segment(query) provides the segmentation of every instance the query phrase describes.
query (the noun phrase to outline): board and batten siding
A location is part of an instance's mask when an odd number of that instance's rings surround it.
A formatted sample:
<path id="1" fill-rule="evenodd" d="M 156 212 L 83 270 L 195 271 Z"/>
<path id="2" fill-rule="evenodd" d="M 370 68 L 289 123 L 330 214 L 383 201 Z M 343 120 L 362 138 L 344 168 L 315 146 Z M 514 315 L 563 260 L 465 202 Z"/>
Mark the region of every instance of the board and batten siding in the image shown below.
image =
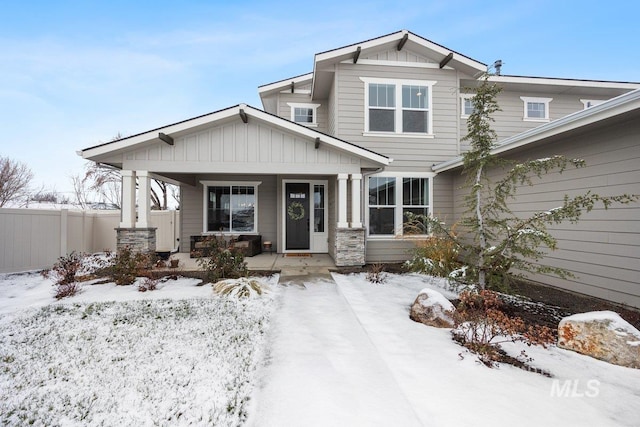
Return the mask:
<path id="1" fill-rule="evenodd" d="M 292 173 L 318 174 L 335 173 L 359 173 L 361 160 L 356 156 L 320 145 L 319 150 L 314 147 L 314 139 L 301 136 L 251 118 L 248 124 L 243 124 L 239 118 L 231 122 L 214 126 L 210 128 L 175 137 L 175 142 L 173 146 L 160 142 L 122 154 L 123 169 L 136 170 L 147 170 L 159 173 L 208 173 L 212 172 L 232 174 L 243 171 L 255 174 L 266 174 L 281 171 Z"/>
<path id="2" fill-rule="evenodd" d="M 558 249 L 547 253 L 541 264 L 564 268 L 575 274 L 576 278 L 564 280 L 550 275 L 528 275 L 534 281 L 640 308 L 640 203 L 627 205 L 613 205 L 607 211 L 599 205 L 591 212 L 583 214 L 577 224 L 566 223 L 550 226 L 549 229 L 558 240 Z M 558 154 L 571 158 L 580 158 L 586 161 L 587 167 L 576 169 L 569 169 L 562 173 L 549 173 L 532 186 L 520 186 L 516 199 L 508 204 L 516 216 L 527 217 L 534 212 L 548 210 L 562 205 L 565 193 L 571 196 L 583 194 L 589 191 L 604 196 L 627 193 L 640 194 L 640 122 L 636 116 L 635 120 L 572 134 L 555 140 L 545 145 L 523 151 L 508 158 L 522 161 L 547 157 Z M 459 189 L 463 180 L 458 171 L 450 171 L 454 179 L 456 217 L 461 216 L 463 191 Z M 502 176 L 494 170 L 494 177 Z"/>
<path id="3" fill-rule="evenodd" d="M 241 182 L 261 182 L 257 189 L 258 193 L 258 215 L 257 234 L 262 235 L 262 241 L 272 241 L 275 247 L 277 242 L 276 211 L 276 175 L 224 175 L 204 174 L 196 176 L 196 186 L 181 185 L 181 231 L 182 229 L 180 252 L 190 252 L 190 237 L 196 235 L 202 235 L 204 231 L 204 189 L 200 181 Z"/>

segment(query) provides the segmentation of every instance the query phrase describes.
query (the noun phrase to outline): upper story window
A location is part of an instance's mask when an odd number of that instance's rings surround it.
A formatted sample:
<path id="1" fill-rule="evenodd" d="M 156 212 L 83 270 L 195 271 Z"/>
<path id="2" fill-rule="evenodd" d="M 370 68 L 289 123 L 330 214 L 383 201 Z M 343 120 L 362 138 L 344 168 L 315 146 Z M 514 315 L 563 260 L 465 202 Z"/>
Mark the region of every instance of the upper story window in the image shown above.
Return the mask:
<path id="1" fill-rule="evenodd" d="M 473 102 L 472 100 L 474 95 L 461 95 L 461 117 L 463 118 L 467 118 L 473 113 L 474 109 Z"/>
<path id="2" fill-rule="evenodd" d="M 313 127 L 317 126 L 317 110 L 320 104 L 296 103 L 287 103 L 291 109 L 291 121 L 308 126 Z"/>
<path id="3" fill-rule="evenodd" d="M 605 100 L 599 100 L 585 99 L 581 99 L 579 100 L 583 103 L 584 109 L 586 109 L 601 104 L 607 101 Z"/>
<path id="4" fill-rule="evenodd" d="M 524 104 L 524 110 L 523 121 L 537 121 L 544 122 L 549 121 L 549 105 L 553 98 L 522 97 L 520 97 Z"/>
<path id="5" fill-rule="evenodd" d="M 365 133 L 374 134 L 392 133 L 406 135 L 416 135 L 423 136 L 432 134 L 432 86 L 436 83 L 432 81 L 393 80 L 370 78 L 360 78 L 365 84 Z"/>

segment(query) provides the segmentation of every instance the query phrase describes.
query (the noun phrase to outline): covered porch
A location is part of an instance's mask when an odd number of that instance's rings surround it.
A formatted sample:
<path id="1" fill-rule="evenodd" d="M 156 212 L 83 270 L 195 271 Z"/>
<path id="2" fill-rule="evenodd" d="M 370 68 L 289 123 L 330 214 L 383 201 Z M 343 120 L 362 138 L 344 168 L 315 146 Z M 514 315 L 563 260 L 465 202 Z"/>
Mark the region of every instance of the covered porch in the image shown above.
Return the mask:
<path id="1" fill-rule="evenodd" d="M 180 252 L 188 254 L 191 250 L 189 243 L 194 236 L 213 235 L 260 235 L 262 244 L 271 241 L 271 249 L 277 254 L 328 254 L 337 266 L 363 265 L 365 261 L 365 234 L 362 211 L 363 174 L 383 170 L 391 159 L 347 142 L 245 105 L 241 105 L 85 150 L 81 153 L 85 158 L 117 167 L 122 170 L 122 220 L 117 230 L 119 246 L 128 245 L 147 252 L 155 250 L 155 230 L 149 225 L 150 207 L 150 181 L 153 177 L 180 185 L 181 225 Z"/>

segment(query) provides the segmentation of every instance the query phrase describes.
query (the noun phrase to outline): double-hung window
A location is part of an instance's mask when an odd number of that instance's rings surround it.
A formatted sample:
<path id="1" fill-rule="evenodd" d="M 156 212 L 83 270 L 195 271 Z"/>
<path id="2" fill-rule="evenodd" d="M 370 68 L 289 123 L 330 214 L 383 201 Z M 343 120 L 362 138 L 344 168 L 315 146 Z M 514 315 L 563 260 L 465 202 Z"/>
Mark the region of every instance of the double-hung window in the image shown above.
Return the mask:
<path id="1" fill-rule="evenodd" d="M 553 98 L 520 97 L 524 104 L 524 112 L 523 121 L 549 121 L 549 105 Z"/>
<path id="2" fill-rule="evenodd" d="M 416 232 L 407 228 L 407 213 L 412 213 L 418 215 L 429 215 L 431 211 L 431 176 L 392 176 L 385 173 L 369 177 L 367 184 L 368 192 L 368 236 L 382 237 L 386 236 L 391 237 Z"/>
<path id="3" fill-rule="evenodd" d="M 253 233 L 257 232 L 257 188 L 260 182 L 240 182 L 236 183 L 203 181 L 204 191 L 204 232 Z"/>
<path id="4" fill-rule="evenodd" d="M 391 80 L 364 77 L 360 79 L 365 83 L 365 134 L 385 134 L 420 135 L 432 135 L 432 98 L 431 94 L 434 81 Z"/>

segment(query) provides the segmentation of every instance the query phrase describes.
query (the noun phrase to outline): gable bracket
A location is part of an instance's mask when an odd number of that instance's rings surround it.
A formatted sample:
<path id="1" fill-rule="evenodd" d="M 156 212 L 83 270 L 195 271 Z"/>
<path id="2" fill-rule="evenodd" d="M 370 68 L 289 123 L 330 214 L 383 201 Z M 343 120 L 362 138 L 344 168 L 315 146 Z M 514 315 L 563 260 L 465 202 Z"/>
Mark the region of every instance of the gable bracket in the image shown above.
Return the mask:
<path id="1" fill-rule="evenodd" d="M 445 66 L 452 60 L 453 56 L 453 52 L 451 52 L 439 63 L 439 67 L 442 69 Z"/>
<path id="2" fill-rule="evenodd" d="M 174 144 L 174 140 L 172 137 L 161 132 L 159 132 L 158 137 L 159 139 L 163 141 L 169 145 L 173 146 Z"/>
<path id="3" fill-rule="evenodd" d="M 240 117 L 245 124 L 248 123 L 248 117 L 244 109 L 240 109 L 239 112 Z"/>
<path id="4" fill-rule="evenodd" d="M 291 89 L 290 87 L 291 93 L 294 93 L 295 89 L 295 84 L 292 80 L 291 85 Z"/>
<path id="5" fill-rule="evenodd" d="M 397 50 L 400 51 L 401 51 L 408 39 L 409 35 L 408 33 L 406 34 L 405 34 L 398 44 L 397 46 Z"/>
<path id="6" fill-rule="evenodd" d="M 318 149 L 320 145 L 320 138 L 318 137 L 316 137 L 315 142 L 315 149 Z"/>
<path id="7" fill-rule="evenodd" d="M 354 54 L 353 59 L 353 63 L 356 64 L 360 55 L 361 51 L 361 47 L 359 46 L 358 45 L 357 49 Z"/>

